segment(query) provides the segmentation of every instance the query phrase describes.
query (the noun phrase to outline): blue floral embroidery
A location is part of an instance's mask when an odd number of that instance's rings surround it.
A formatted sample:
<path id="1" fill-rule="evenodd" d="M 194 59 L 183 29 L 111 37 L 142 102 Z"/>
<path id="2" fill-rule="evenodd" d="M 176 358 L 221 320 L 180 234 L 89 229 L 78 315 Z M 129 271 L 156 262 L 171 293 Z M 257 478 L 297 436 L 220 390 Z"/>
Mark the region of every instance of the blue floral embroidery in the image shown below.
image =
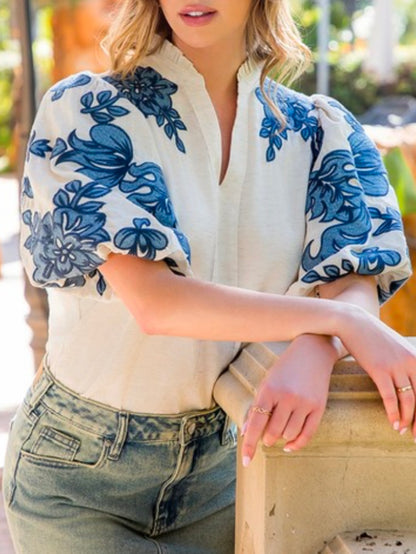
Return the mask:
<path id="1" fill-rule="evenodd" d="M 36 140 L 36 131 L 33 131 L 28 144 L 27 151 L 26 161 L 29 161 L 30 157 L 30 154 L 43 158 L 45 158 L 47 152 L 51 152 L 53 150 L 49 144 L 50 141 L 47 139 L 40 139 Z"/>
<path id="2" fill-rule="evenodd" d="M 388 193 L 389 187 L 388 177 L 379 153 L 361 125 L 351 113 L 335 100 L 332 100 L 328 103 L 342 112 L 346 121 L 352 129 L 352 133 L 347 138 L 354 156 L 354 161 L 359 180 L 364 189 L 365 193 L 370 196 L 384 196 Z"/>
<path id="3" fill-rule="evenodd" d="M 266 152 L 266 160 L 269 162 L 274 160 L 276 156 L 276 152 L 282 148 L 284 141 L 288 140 L 288 135 L 289 131 L 300 134 L 304 141 L 314 140 L 319 128 L 319 124 L 318 119 L 309 113 L 315 109 L 313 105 L 306 97 L 272 81 L 268 80 L 266 86 L 267 93 L 271 99 L 278 107 L 284 116 L 287 124 L 283 127 L 269 106 L 259 86 L 255 91 L 256 96 L 263 106 L 264 116 L 259 136 L 266 139 L 270 142 Z M 317 138 L 316 148 L 319 148 L 319 144 L 322 140 L 322 135 Z"/>
<path id="4" fill-rule="evenodd" d="M 90 180 L 84 184 L 78 178 L 67 182 L 63 188 L 58 189 L 53 198 L 54 210 L 43 215 L 36 211 L 27 210 L 23 215 L 23 222 L 30 227 L 30 235 L 24 245 L 31 252 L 35 267 L 33 279 L 41 285 L 60 286 L 52 281 L 65 279 L 64 286 L 83 286 L 86 282 L 85 275 L 96 279 L 97 292 L 102 295 L 106 287 L 104 279 L 96 267 L 104 261 L 95 252 L 100 243 L 112 241 L 105 228 L 106 222 L 105 202 L 95 200 L 107 196 L 116 187 L 131 202 L 153 216 L 162 224 L 172 229 L 190 261 L 190 250 L 188 241 L 178 228 L 176 217 L 168 193 L 161 168 L 152 162 L 137 164 L 133 162 L 133 147 L 130 139 L 123 129 L 112 124 L 98 124 L 89 129 L 90 140 L 80 139 L 74 129 L 65 141 L 62 137 L 58 137 L 50 155 L 57 166 L 69 162 L 77 167 L 74 171 L 87 176 Z M 162 231 L 152 228 L 150 218 L 133 218 L 133 227 L 123 227 L 114 237 L 114 245 L 123 250 L 154 259 L 157 251 L 162 250 L 168 245 L 167 235 Z M 28 177 L 24 191 L 29 198 L 34 198 Z"/>
<path id="5" fill-rule="evenodd" d="M 331 105 L 342 111 L 345 119 L 351 128 L 351 132 L 347 138 L 350 148 L 334 150 L 325 155 L 318 167 L 311 171 L 305 211 L 309 222 L 317 219 L 322 226 L 320 236 L 309 241 L 302 256 L 302 267 L 305 273 L 301 280 L 306 283 L 329 282 L 353 271 L 362 274 L 378 274 L 383 272 L 387 266 L 397 266 L 402 260 L 400 253 L 394 250 L 382 249 L 376 246 L 365 248 L 361 251 L 351 249 L 346 253 L 357 258 L 357 267 L 347 258 L 335 259 L 335 263 L 323 265 L 323 262 L 349 246 L 368 244 L 371 235 L 375 237 L 394 230 L 402 230 L 401 216 L 397 210 L 387 205 L 385 213 L 380 208 L 367 206 L 366 196 L 380 197 L 388 194 L 389 186 L 386 173 L 378 152 L 356 119 L 336 101 L 329 101 Z M 379 299 L 384 302 L 390 294 L 379 287 Z M 382 221 L 373 231 L 374 220 Z"/>
<path id="6" fill-rule="evenodd" d="M 367 196 L 384 196 L 388 193 L 389 185 L 387 174 L 378 151 L 374 146 L 369 137 L 363 132 L 354 132 L 348 138 L 354 157 L 355 166 L 357 170 L 358 178 Z"/>
<path id="7" fill-rule="evenodd" d="M 64 79 L 49 90 L 53 93 L 51 97 L 52 101 L 59 100 L 63 95 L 67 89 L 74 88 L 79 86 L 83 86 L 91 82 L 91 77 L 85 74 L 77 74 Z"/>
<path id="8" fill-rule="evenodd" d="M 388 249 L 381 249 L 378 247 L 370 247 L 372 248 L 367 248 L 360 252 L 352 250 L 351 253 L 359 259 L 359 266 L 357 271 L 359 274 L 374 275 L 384 272 L 385 266 L 393 266 L 398 265 L 401 261 L 401 255 L 396 251 Z"/>
<path id="9" fill-rule="evenodd" d="M 58 138 L 51 152 L 51 159 L 59 155 L 67 150 L 67 145 L 63 139 L 59 138 Z"/>
<path id="10" fill-rule="evenodd" d="M 369 208 L 370 215 L 374 219 L 380 219 L 384 222 L 373 232 L 373 236 L 377 236 L 394 230 L 403 231 L 403 226 L 400 212 L 397 210 L 388 206 L 386 213 L 382 213 L 379 209 L 372 207 Z"/>
<path id="11" fill-rule="evenodd" d="M 393 281 L 389 284 L 389 290 L 387 291 L 384 290 L 379 287 L 378 289 L 379 299 L 380 303 L 384 303 L 407 281 L 407 277 L 402 279 Z"/>
<path id="12" fill-rule="evenodd" d="M 34 195 L 33 194 L 33 190 L 30 181 L 28 177 L 24 177 L 23 179 L 22 186 L 22 195 L 26 195 L 28 198 L 33 199 Z"/>
<path id="13" fill-rule="evenodd" d="M 134 164 L 129 167 L 129 175 L 133 176 L 135 180 L 123 180 L 120 185 L 120 190 L 125 193 L 130 193 L 126 198 L 136 205 L 145 207 L 147 211 L 153 215 L 164 225 L 171 227 L 176 227 L 177 223 L 176 217 L 170 200 L 166 193 L 166 186 L 161 168 L 152 162 L 148 162 L 138 165 Z"/>
<path id="14" fill-rule="evenodd" d="M 165 78 L 159 73 L 151 67 L 138 67 L 133 75 L 125 79 L 119 79 L 109 76 L 104 77 L 105 80 L 117 88 L 120 94 L 125 97 L 137 107 L 147 119 L 149 117 L 154 117 L 158 126 L 163 127 L 166 135 L 169 139 L 174 138 L 177 148 L 184 153 L 186 152 L 184 144 L 179 135 L 179 131 L 186 131 L 187 129 L 176 109 L 173 108 L 172 95 L 176 93 L 178 89 L 177 85 Z"/>
<path id="15" fill-rule="evenodd" d="M 133 218 L 134 227 L 126 228 L 121 229 L 115 236 L 114 241 L 115 245 L 122 250 L 128 250 L 129 254 L 138 255 L 142 254 L 147 258 L 153 260 L 156 256 L 156 251 L 165 249 L 168 245 L 168 241 L 165 235 L 161 232 L 151 228 L 149 219 L 145 218 Z"/>
<path id="16" fill-rule="evenodd" d="M 102 91 L 97 94 L 96 105 L 94 105 L 94 96 L 92 92 L 88 92 L 81 97 L 81 103 L 84 107 L 81 111 L 81 113 L 90 114 L 96 123 L 108 123 L 112 121 L 117 117 L 121 117 L 131 112 L 122 106 L 115 106 L 121 95 L 112 95 L 111 91 Z"/>
<path id="17" fill-rule="evenodd" d="M 311 143 L 312 158 L 311 163 L 311 170 L 312 170 L 320 153 L 322 149 L 325 133 L 322 127 L 320 125 L 316 131 L 316 132 L 312 138 Z"/>
<path id="18" fill-rule="evenodd" d="M 364 244 L 371 230 L 371 219 L 366 204 L 362 189 L 354 184 L 356 173 L 353 166 L 351 153 L 346 150 L 334 150 L 325 156 L 319 169 L 311 173 L 306 206 L 306 214 L 310 214 L 310 221 L 319 218 L 321 223 L 338 222 L 326 228 L 321 234 L 319 251 L 314 256 L 311 254 L 313 241 L 309 242 L 302 256 L 302 266 L 306 272 L 330 256 L 348 245 L 355 244 Z"/>
<path id="19" fill-rule="evenodd" d="M 105 125 L 95 125 L 90 130 L 90 141 L 79 138 L 74 130 L 68 137 L 68 143 L 71 148 L 61 154 L 57 159 L 56 163 L 73 162 L 78 166 L 77 172 L 84 174 L 100 187 L 104 188 L 103 195 L 111 188 L 119 184 L 127 173 L 133 157 L 133 147 L 130 139 L 123 129 L 111 124 Z"/>
<path id="20" fill-rule="evenodd" d="M 34 264 L 36 268 L 33 275 L 33 279 L 40 284 L 45 284 L 51 281 L 76 276 L 72 274 L 86 274 L 104 261 L 94 253 L 96 245 L 95 241 L 78 233 L 74 232 L 63 224 L 62 216 L 57 210 L 52 214 L 48 211 L 42 218 L 37 211 L 33 215 L 29 210 L 23 213 L 23 221 L 31 228 L 31 234 L 26 241 L 24 246 L 29 250 L 33 257 Z"/>
<path id="21" fill-rule="evenodd" d="M 317 281 L 326 282 L 330 282 L 352 271 L 352 264 L 347 265 L 345 262 L 348 262 L 348 260 L 343 260 L 343 271 L 337 266 L 333 264 L 325 265 L 322 267 L 324 274 L 320 275 L 317 271 L 313 270 L 309 271 L 302 280 L 307 283 L 313 283 Z"/>

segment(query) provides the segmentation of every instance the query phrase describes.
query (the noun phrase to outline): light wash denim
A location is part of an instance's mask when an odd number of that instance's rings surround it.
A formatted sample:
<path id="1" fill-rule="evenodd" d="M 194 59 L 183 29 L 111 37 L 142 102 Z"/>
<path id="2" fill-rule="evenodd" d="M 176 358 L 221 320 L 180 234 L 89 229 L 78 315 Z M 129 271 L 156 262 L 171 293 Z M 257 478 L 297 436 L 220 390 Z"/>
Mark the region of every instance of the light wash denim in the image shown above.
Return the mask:
<path id="1" fill-rule="evenodd" d="M 8 521 L 17 554 L 232 554 L 234 550 L 235 432 L 221 408 L 172 416 L 125 413 L 81 397 L 54 380 L 45 370 L 40 379 L 28 392 L 12 424 L 4 471 L 3 490 Z"/>

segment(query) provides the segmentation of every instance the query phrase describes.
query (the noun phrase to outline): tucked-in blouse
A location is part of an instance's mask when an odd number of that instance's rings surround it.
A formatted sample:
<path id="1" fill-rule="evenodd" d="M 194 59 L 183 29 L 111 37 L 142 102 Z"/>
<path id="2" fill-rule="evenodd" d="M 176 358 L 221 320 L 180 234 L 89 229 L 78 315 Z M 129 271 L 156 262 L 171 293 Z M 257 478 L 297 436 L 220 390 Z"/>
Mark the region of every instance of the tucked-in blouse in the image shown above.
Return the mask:
<path id="1" fill-rule="evenodd" d="M 310 98 L 269 81 L 265 90 L 287 119 L 283 127 L 270 108 L 260 88 L 260 67 L 246 61 L 238 71 L 238 103 L 228 168 L 222 183 L 220 179 L 222 147 L 219 123 L 202 77 L 176 47 L 166 40 L 160 51 L 146 58 L 131 77 L 123 80 L 108 73 L 81 72 L 51 87 L 42 100 L 28 145 L 22 196 L 22 259 L 32 284 L 48 288 L 50 307 L 48 361 L 51 371 L 61 382 L 84 396 L 121 409 L 145 413 L 176 413 L 213 406 L 212 391 L 216 379 L 240 350 L 241 343 L 146 335 L 100 273 L 100 266 L 111 252 L 165 261 L 173 272 L 215 283 L 278 294 L 309 295 L 317 284 L 326 283 L 352 272 L 377 276 L 379 298 L 382 303 L 403 284 L 411 272 L 399 211 L 378 152 L 355 118 L 336 101 L 318 94 Z"/>

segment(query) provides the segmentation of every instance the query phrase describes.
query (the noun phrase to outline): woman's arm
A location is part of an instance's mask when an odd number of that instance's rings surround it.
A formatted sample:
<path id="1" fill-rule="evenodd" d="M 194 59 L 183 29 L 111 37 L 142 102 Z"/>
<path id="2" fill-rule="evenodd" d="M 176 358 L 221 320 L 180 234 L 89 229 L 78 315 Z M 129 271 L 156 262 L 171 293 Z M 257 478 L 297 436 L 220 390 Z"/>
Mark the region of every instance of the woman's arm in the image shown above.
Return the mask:
<path id="1" fill-rule="evenodd" d="M 336 334 L 342 316 L 343 308 L 342 304 L 326 300 L 290 297 L 259 292 L 206 282 L 192 278 L 184 278 L 171 272 L 164 262 L 154 262 L 127 255 L 110 255 L 108 261 L 101 266 L 100 270 L 113 289 L 132 313 L 143 332 L 150 334 L 187 337 L 200 339 L 254 342 L 272 340 L 291 340 L 302 333 Z"/>
<path id="2" fill-rule="evenodd" d="M 172 273 L 164 263 L 149 261 L 126 255 L 113 255 L 99 268 L 114 290 L 134 316 L 138 324 L 146 333 L 170 335 L 212 340 L 226 340 L 246 342 L 292 340 L 298 336 L 309 333 L 339 337 L 347 349 L 374 381 L 382 397 L 390 423 L 395 425 L 400 418 L 396 388 L 411 385 L 416 389 L 416 351 L 406 340 L 360 306 L 354 306 L 348 302 L 338 300 L 289 297 L 246 290 L 178 276 Z M 414 406 L 413 390 L 400 394 L 401 405 L 412 403 L 406 397 L 411 397 Z M 347 299 L 347 291 L 343 290 L 338 298 Z M 331 285 L 333 290 L 342 285 Z M 413 408 L 411 420 L 415 417 Z M 416 436 L 416 425 L 413 430 Z"/>
<path id="3" fill-rule="evenodd" d="M 253 404 L 259 406 L 263 406 L 274 413 L 270 419 L 255 412 L 250 412 L 244 428 L 243 455 L 247 462 L 253 456 L 257 442 L 262 436 L 264 444 L 271 445 L 282 438 L 286 441 L 284 447 L 286 451 L 298 450 L 306 445 L 317 430 L 326 406 L 330 377 L 335 361 L 348 353 L 338 337 L 307 334 L 295 338 L 284 353 L 270 369 L 259 390 Z M 332 299 L 360 306 L 376 316 L 380 314 L 375 277 L 351 274 L 319 287 L 320 298 Z M 401 422 L 401 429 L 410 424 L 412 415 L 408 410 Z"/>

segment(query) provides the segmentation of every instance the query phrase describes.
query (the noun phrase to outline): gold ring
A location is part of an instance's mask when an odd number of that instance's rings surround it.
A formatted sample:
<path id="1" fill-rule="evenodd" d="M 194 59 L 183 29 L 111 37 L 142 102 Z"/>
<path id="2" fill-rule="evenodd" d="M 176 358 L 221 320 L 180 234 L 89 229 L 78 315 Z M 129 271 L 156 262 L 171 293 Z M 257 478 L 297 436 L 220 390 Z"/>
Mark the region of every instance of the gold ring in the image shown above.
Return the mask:
<path id="1" fill-rule="evenodd" d="M 407 392 L 408 391 L 413 390 L 412 384 L 411 386 L 410 384 L 403 387 L 396 387 L 396 391 L 399 393 Z"/>
<path id="2" fill-rule="evenodd" d="M 252 411 L 260 414 L 269 416 L 269 418 L 272 414 L 272 412 L 267 410 L 264 408 L 257 406 L 252 406 L 251 409 Z"/>

